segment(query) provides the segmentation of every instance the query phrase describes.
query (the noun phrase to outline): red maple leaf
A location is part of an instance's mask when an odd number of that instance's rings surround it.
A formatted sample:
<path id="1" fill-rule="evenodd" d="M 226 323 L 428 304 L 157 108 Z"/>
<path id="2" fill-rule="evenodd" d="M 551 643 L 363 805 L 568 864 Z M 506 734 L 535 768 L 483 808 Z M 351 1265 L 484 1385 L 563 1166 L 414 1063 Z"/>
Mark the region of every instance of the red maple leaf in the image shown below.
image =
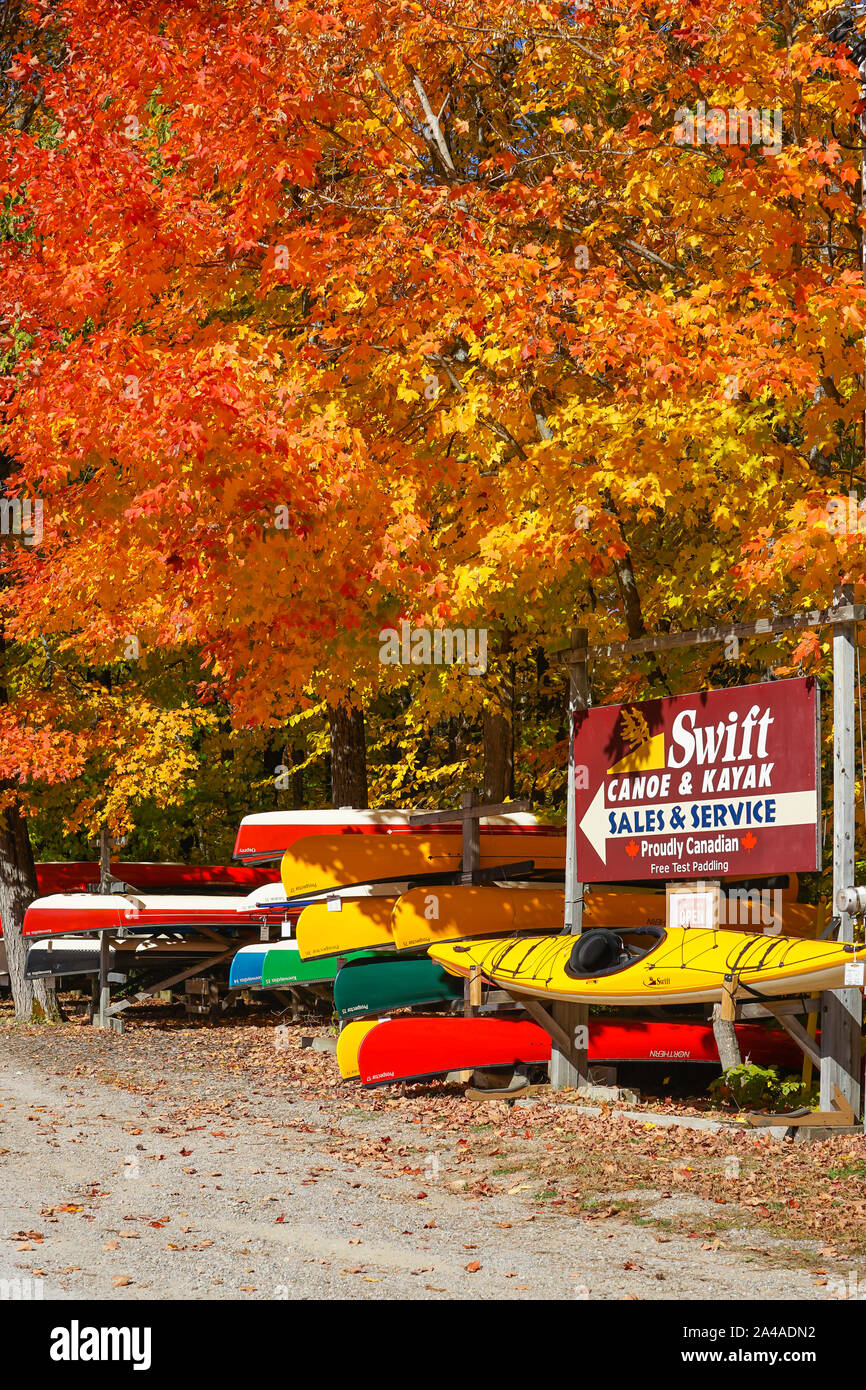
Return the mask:
<path id="1" fill-rule="evenodd" d="M 742 847 L 746 849 L 747 853 L 750 853 L 757 843 L 757 839 L 753 833 L 750 830 L 741 840 Z"/>
<path id="2" fill-rule="evenodd" d="M 630 840 L 626 847 L 626 853 L 633 859 L 638 853 L 638 845 L 634 840 Z"/>

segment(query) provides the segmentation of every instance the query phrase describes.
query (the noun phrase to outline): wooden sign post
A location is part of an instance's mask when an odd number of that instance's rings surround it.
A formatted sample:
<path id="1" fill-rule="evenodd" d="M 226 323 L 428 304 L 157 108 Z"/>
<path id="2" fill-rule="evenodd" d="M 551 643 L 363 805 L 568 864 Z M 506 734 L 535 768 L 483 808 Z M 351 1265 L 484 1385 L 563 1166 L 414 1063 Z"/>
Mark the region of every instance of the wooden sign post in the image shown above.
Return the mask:
<path id="1" fill-rule="evenodd" d="M 855 655 L 856 629 L 854 621 L 844 620 L 833 625 L 833 902 L 839 891 L 855 884 Z M 830 1111 L 838 1088 L 850 1108 L 859 1116 L 862 1108 L 861 1084 L 862 1068 L 860 1049 L 863 997 L 859 987 L 822 993 L 821 1023 L 820 1103 L 822 1111 Z M 839 941 L 853 942 L 853 916 L 844 910 L 840 914 Z M 839 606 L 850 602 L 851 591 L 840 590 L 836 595 Z"/>
<path id="2" fill-rule="evenodd" d="M 573 660 L 569 667 L 569 740 L 568 757 L 564 932 L 577 936 L 583 932 L 584 884 L 578 880 L 577 850 L 577 824 L 575 812 L 575 789 L 580 770 L 575 767 L 574 748 L 575 717 L 590 706 L 590 694 L 587 664 L 587 630 L 582 628 L 571 631 L 571 640 Z M 556 1002 L 552 1008 L 552 1016 L 571 1042 L 569 1052 L 563 1051 L 554 1035 L 550 1068 L 550 1084 L 553 1089 L 576 1088 L 588 1082 L 588 1006 L 578 1003 Z"/>
<path id="3" fill-rule="evenodd" d="M 109 932 L 102 931 L 100 935 L 100 968 L 99 972 L 97 1006 L 92 1022 L 95 1027 L 123 1032 L 123 1020 L 111 1018 L 109 975 L 110 969 L 110 947 Z M 112 884 L 111 863 L 111 837 L 108 825 L 104 822 L 100 828 L 99 849 L 99 893 L 110 893 Z"/>
<path id="4" fill-rule="evenodd" d="M 530 803 L 524 799 L 505 803 L 485 805 L 479 803 L 473 791 L 462 793 L 460 810 L 421 812 L 412 815 L 407 819 L 410 826 L 452 824 L 459 821 L 462 825 L 462 846 L 461 883 L 471 884 L 480 868 L 480 819 L 530 811 Z"/>

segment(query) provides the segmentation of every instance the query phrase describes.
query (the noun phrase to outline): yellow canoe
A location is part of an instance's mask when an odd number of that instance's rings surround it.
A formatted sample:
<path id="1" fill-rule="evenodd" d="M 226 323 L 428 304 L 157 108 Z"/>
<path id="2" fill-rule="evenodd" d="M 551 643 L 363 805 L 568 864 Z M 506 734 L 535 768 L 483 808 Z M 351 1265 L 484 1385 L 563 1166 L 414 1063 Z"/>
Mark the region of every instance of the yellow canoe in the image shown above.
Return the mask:
<path id="1" fill-rule="evenodd" d="M 577 1001 L 606 1005 L 655 1004 L 661 1005 L 714 1002 L 721 998 L 725 974 L 737 973 L 742 986 L 758 995 L 794 995 L 843 986 L 845 965 L 852 960 L 855 948 L 842 943 L 804 940 L 796 937 L 761 935 L 728 929 L 638 927 L 588 931 L 581 937 L 527 935 L 430 947 L 428 954 L 452 973 L 466 977 L 472 965 L 480 967 L 483 978 L 497 986 L 542 999 Z"/>
<path id="2" fill-rule="evenodd" d="M 331 910 L 326 902 L 312 904 L 303 909 L 298 918 L 295 933 L 300 957 L 305 960 L 345 954 L 358 950 L 395 947 L 391 925 L 391 916 L 395 901 L 393 897 L 332 900 L 340 903 L 340 910 Z"/>
<path id="3" fill-rule="evenodd" d="M 288 897 L 369 882 L 412 879 L 422 873 L 452 872 L 460 869 L 462 860 L 462 840 L 459 833 L 432 832 L 424 835 L 407 833 L 309 836 L 295 841 L 285 853 L 281 865 L 281 878 Z M 525 829 L 518 833 L 481 833 L 481 869 L 532 861 L 537 870 L 562 872 L 564 865 L 564 835 L 542 829 L 535 833 Z"/>
<path id="4" fill-rule="evenodd" d="M 502 937 L 521 931 L 561 931 L 565 899 L 561 888 L 529 885 L 523 888 L 505 888 L 494 885 L 418 887 L 402 895 L 395 904 L 392 919 L 394 942 L 399 951 L 490 935 Z M 664 927 L 666 918 L 666 895 L 644 891 L 595 889 L 585 897 L 584 928 L 651 925 Z M 768 923 L 773 924 L 772 907 L 778 907 L 780 923 L 786 936 L 815 937 L 818 926 L 818 908 L 810 904 L 764 901 L 754 894 L 752 899 L 728 899 L 727 912 L 732 918 L 731 927 L 758 932 Z"/>
<path id="5" fill-rule="evenodd" d="M 345 1079 L 359 1078 L 358 1052 L 362 1041 L 371 1030 L 384 1020 L 380 1018 L 353 1021 L 347 1024 L 341 1030 L 337 1040 L 336 1058 L 341 1077 Z"/>
<path id="6" fill-rule="evenodd" d="M 398 950 L 416 949 L 437 942 L 447 942 L 488 934 L 502 936 L 519 930 L 558 931 L 562 928 L 564 898 L 562 890 L 538 888 L 510 889 L 489 885 L 449 885 L 416 888 L 402 895 L 395 904 L 392 915 L 394 942 Z"/>

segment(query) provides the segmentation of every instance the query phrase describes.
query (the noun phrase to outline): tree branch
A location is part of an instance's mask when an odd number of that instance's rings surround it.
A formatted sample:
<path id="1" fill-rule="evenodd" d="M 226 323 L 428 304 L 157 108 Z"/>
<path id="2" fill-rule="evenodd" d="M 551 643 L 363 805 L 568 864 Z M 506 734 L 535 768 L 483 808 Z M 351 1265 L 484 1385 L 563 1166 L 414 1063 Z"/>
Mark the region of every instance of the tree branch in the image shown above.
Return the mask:
<path id="1" fill-rule="evenodd" d="M 427 121 L 431 139 L 435 144 L 441 158 L 447 169 L 452 173 L 457 173 L 438 119 L 431 106 L 424 87 L 412 66 L 408 63 L 404 63 L 423 109 Z"/>

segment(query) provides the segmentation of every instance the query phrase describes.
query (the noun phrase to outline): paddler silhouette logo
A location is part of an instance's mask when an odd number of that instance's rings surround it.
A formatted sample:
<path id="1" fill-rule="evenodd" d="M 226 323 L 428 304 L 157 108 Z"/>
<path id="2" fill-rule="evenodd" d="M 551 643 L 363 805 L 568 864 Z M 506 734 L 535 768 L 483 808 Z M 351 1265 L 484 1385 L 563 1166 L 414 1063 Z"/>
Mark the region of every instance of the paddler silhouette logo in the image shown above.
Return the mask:
<path id="1" fill-rule="evenodd" d="M 619 719 L 619 735 L 622 743 L 631 751 L 607 769 L 608 776 L 665 768 L 665 755 L 664 732 L 651 737 L 647 720 L 640 709 L 623 706 Z"/>

